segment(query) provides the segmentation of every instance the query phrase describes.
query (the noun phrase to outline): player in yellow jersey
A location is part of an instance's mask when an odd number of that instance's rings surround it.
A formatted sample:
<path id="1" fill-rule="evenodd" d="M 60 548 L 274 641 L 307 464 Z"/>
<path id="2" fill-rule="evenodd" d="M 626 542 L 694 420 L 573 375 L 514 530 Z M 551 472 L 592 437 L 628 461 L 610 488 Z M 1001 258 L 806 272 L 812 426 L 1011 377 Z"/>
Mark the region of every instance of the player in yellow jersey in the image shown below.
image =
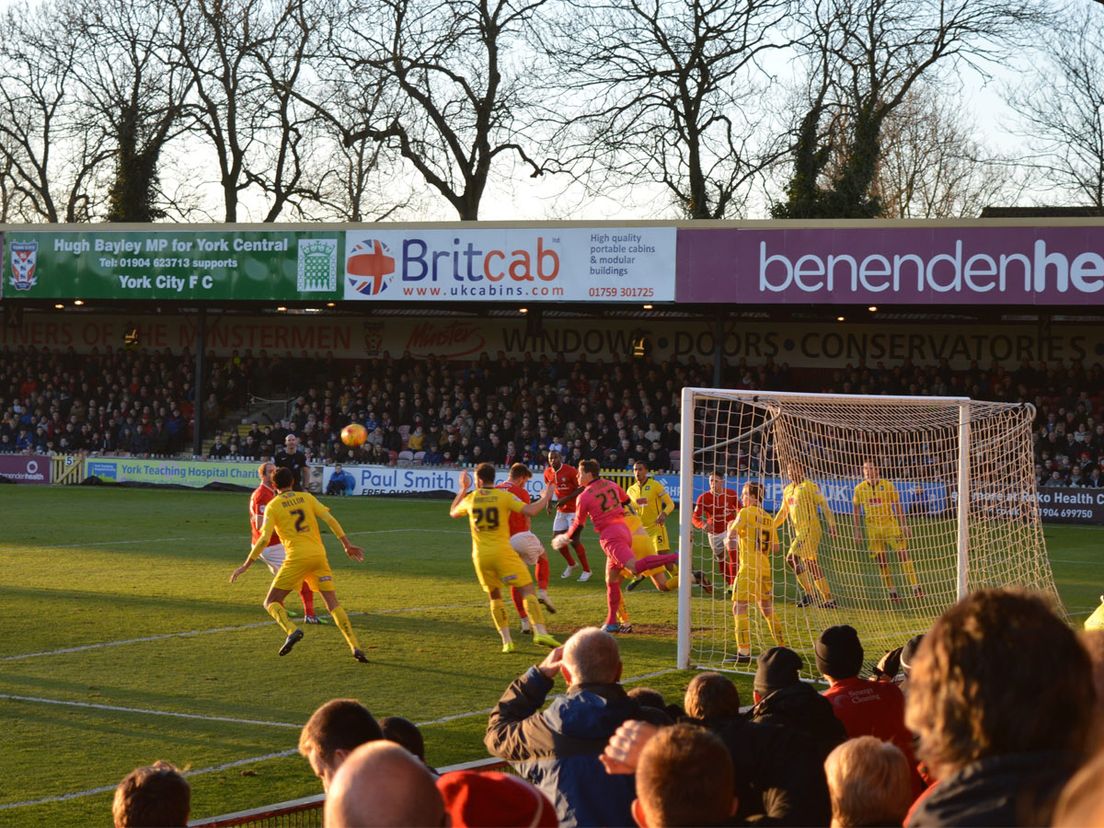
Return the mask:
<path id="1" fill-rule="evenodd" d="M 549 503 L 551 490 L 548 486 L 538 501 L 525 504 L 509 490 L 495 488 L 495 467 L 489 463 L 483 463 L 476 467 L 477 488 L 469 492 L 472 482 L 470 473 L 464 470 L 460 475 L 460 488 L 450 507 L 450 516 L 454 518 L 468 517 L 470 522 L 473 562 L 480 584 L 489 597 L 492 620 L 502 639 L 502 651 L 507 654 L 516 650 L 501 594 L 504 587 L 518 588 L 532 625 L 534 643 L 553 648 L 561 645 L 548 632 L 544 624 L 544 614 L 535 592 L 528 568 L 510 544 L 509 515 L 515 511 L 534 516 Z"/>
<path id="2" fill-rule="evenodd" d="M 861 519 L 865 520 L 866 538 L 871 557 L 878 564 L 882 580 L 892 601 L 900 601 L 900 597 L 895 587 L 888 563 L 887 548 L 895 552 L 915 596 L 922 599 L 923 593 L 913 564 L 906 549 L 910 532 L 897 490 L 892 482 L 879 476 L 879 468 L 874 460 L 866 460 L 862 465 L 863 480 L 855 488 L 853 496 L 853 525 L 855 543 L 861 546 L 863 542 Z"/>
<path id="3" fill-rule="evenodd" d="M 315 591 L 320 592 L 333 620 L 342 633 L 357 661 L 367 663 L 345 611 L 339 604 L 330 567 L 318 525 L 318 518 L 322 519 L 341 542 L 347 555 L 358 563 L 364 561 L 364 549 L 352 544 L 330 510 L 309 493 L 292 491 L 294 476 L 289 469 L 279 468 L 272 479 L 279 494 L 266 505 L 263 524 L 245 562 L 231 573 L 230 582 L 234 583 L 263 552 L 274 530 L 278 533 L 286 552 L 286 557 L 276 573 L 263 605 L 287 636 L 279 655 L 287 655 L 304 634 L 291 622 L 284 606 L 284 601 L 289 593 L 305 582 Z"/>
<path id="4" fill-rule="evenodd" d="M 797 602 L 797 606 L 808 606 L 814 602 L 813 595 L 814 586 L 820 597 L 821 605 L 827 608 L 836 608 L 826 577 L 818 562 L 818 552 L 823 533 L 820 514 L 822 513 L 832 538 L 836 536 L 836 521 L 828 503 L 817 484 L 807 478 L 803 467 L 794 460 L 787 464 L 787 473 L 792 482 L 784 488 L 782 503 L 774 519 L 776 529 L 789 517 L 794 536 L 786 557 L 787 564 L 793 569 L 804 594 Z"/>
<path id="5" fill-rule="evenodd" d="M 729 663 L 747 664 L 751 662 L 751 643 L 748 606 L 752 601 L 756 602 L 777 646 L 785 646 L 780 624 L 774 613 L 771 556 L 779 551 L 780 547 L 774 518 L 762 508 L 765 490 L 761 483 L 749 482 L 742 487 L 741 498 L 743 507 L 728 527 L 725 542 L 739 569 L 734 582 L 733 607 L 737 648 L 737 653 L 723 660 Z"/>

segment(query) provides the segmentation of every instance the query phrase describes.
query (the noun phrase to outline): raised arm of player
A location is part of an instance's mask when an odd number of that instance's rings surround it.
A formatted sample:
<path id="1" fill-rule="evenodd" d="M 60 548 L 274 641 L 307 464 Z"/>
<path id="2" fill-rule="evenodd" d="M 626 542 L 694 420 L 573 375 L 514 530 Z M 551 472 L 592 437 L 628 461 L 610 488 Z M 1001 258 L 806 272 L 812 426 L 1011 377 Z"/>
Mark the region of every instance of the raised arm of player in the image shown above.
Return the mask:
<path id="1" fill-rule="evenodd" d="M 466 469 L 459 474 L 459 482 L 460 488 L 450 506 L 450 517 L 455 518 L 465 517 L 468 513 L 466 508 L 461 505 L 471 486 L 471 475 Z"/>
<path id="2" fill-rule="evenodd" d="M 249 553 L 244 563 L 233 571 L 230 577 L 230 583 L 233 583 L 252 566 L 253 563 L 265 548 L 274 530 L 274 522 L 266 510 L 264 519 L 260 528 L 260 533 L 256 542 L 252 545 Z"/>
<path id="3" fill-rule="evenodd" d="M 524 506 L 520 511 L 524 514 L 531 517 L 537 515 L 546 505 L 550 504 L 551 500 L 552 487 L 547 484 L 540 498 Z"/>
<path id="4" fill-rule="evenodd" d="M 775 515 L 773 519 L 773 525 L 776 530 L 781 527 L 789 513 L 789 504 L 784 492 L 779 510 Z"/>

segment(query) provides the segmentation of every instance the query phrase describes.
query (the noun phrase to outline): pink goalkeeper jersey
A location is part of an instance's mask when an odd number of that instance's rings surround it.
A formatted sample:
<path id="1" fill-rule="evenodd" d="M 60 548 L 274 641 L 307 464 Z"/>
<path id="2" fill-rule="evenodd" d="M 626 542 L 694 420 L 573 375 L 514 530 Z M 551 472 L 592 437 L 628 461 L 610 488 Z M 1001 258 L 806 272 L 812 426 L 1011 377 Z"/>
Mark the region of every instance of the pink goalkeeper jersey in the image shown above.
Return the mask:
<path id="1" fill-rule="evenodd" d="M 606 479 L 599 479 L 590 483 L 577 498 L 575 517 L 570 532 L 573 536 L 583 526 L 588 515 L 599 535 L 607 528 L 624 523 L 624 512 L 622 504 L 628 500 L 628 496 L 620 486 Z"/>

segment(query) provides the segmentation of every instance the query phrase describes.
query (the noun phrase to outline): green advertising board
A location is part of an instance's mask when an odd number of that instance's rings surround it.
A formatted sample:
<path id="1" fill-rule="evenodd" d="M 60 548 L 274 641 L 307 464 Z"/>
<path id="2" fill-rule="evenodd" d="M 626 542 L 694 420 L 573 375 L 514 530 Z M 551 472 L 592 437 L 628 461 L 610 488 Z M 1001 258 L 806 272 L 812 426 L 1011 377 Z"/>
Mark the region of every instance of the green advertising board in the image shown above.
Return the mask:
<path id="1" fill-rule="evenodd" d="M 334 300 L 342 297 L 341 280 L 344 264 L 344 232 L 333 229 L 305 230 L 214 230 L 117 231 L 113 230 L 62 231 L 10 230 L 4 234 L 5 277 L 0 285 L 0 298 L 149 300 Z"/>

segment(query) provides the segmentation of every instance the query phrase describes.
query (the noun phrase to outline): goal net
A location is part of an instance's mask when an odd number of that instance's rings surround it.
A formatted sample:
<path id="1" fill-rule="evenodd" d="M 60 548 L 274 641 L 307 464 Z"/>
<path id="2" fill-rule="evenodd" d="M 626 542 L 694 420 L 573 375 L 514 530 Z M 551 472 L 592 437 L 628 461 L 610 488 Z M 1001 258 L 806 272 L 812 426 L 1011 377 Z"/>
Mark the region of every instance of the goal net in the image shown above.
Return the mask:
<path id="1" fill-rule="evenodd" d="M 714 585 L 711 595 L 680 580 L 678 665 L 755 672 L 755 656 L 774 645 L 777 636 L 806 660 L 805 678 L 816 678 L 813 644 L 825 627 L 846 623 L 856 627 L 864 646 L 867 673 L 883 654 L 928 629 L 936 616 L 968 591 L 984 587 L 1016 586 L 1048 592 L 1059 607 L 1035 501 L 1031 406 L 948 398 L 832 395 L 688 388 L 683 390 L 680 466 L 680 548 L 683 571 L 703 571 Z M 725 543 L 725 527 L 736 517 L 744 485 L 762 494 L 760 525 L 751 532 L 760 547 L 741 554 L 771 574 L 741 587 Z M 747 615 L 738 640 L 733 597 L 746 599 Z M 777 523 L 777 547 L 761 529 Z M 773 630 L 763 609 L 774 610 Z"/>

